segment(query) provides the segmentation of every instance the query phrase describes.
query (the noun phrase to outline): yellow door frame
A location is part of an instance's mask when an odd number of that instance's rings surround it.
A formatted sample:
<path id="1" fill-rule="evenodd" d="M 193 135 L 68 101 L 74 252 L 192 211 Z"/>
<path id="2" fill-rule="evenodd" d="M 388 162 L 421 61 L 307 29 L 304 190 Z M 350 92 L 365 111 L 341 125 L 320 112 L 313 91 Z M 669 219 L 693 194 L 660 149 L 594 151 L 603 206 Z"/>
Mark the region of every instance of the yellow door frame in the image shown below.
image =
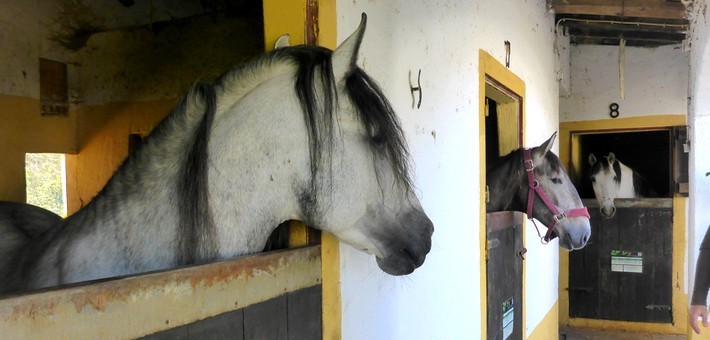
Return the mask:
<path id="1" fill-rule="evenodd" d="M 479 238 L 480 260 L 479 270 L 480 276 L 480 287 L 481 315 L 487 316 L 487 289 L 486 254 L 487 250 L 486 237 L 486 176 L 485 172 L 486 164 L 486 145 L 485 126 L 487 85 L 488 79 L 492 79 L 500 86 L 513 93 L 520 98 L 519 102 L 521 113 L 520 129 L 524 132 L 520 137 L 524 142 L 525 120 L 525 83 L 517 76 L 484 50 L 479 50 L 479 161 L 481 189 L 479 193 L 480 216 L 478 224 L 479 228 Z M 481 339 L 487 339 L 487 322 L 482 316 L 481 328 Z M 525 281 L 526 265 L 524 261 L 523 266 L 523 302 L 525 299 Z M 523 319 L 522 328 L 525 333 L 525 304 L 523 304 Z M 518 134 L 506 134 L 512 138 Z M 525 245 L 525 235 L 523 231 L 523 245 Z"/>
<path id="2" fill-rule="evenodd" d="M 565 250 L 560 250 L 559 289 L 559 305 L 560 325 L 611 330 L 645 332 L 672 334 L 686 334 L 688 328 L 687 311 L 687 294 L 684 290 L 686 273 L 685 264 L 686 242 L 685 238 L 686 224 L 686 208 L 688 198 L 676 196 L 673 199 L 673 243 L 672 266 L 673 284 L 672 299 L 673 323 L 651 323 L 601 320 L 569 317 L 569 296 L 567 290 L 569 286 L 569 253 Z M 570 160 L 580 158 L 571 156 L 577 151 L 572 146 L 571 138 L 573 134 L 580 133 L 609 132 L 663 128 L 687 125 L 687 115 L 663 115 L 587 121 L 577 121 L 560 123 L 560 158 L 563 163 L 578 169 L 582 164 L 571 164 Z"/>

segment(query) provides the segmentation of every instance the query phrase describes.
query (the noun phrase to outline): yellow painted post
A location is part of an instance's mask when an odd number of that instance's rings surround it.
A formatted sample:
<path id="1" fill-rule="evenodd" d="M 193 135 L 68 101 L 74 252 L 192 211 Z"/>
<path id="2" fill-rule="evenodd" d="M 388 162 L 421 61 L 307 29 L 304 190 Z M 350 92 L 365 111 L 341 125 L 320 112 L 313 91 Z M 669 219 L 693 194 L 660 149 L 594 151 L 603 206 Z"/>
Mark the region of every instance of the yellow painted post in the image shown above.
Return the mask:
<path id="1" fill-rule="evenodd" d="M 487 184 L 485 171 L 486 155 L 485 117 L 486 111 L 485 103 L 486 91 L 486 76 L 490 77 L 521 98 L 517 105 L 521 105 L 522 113 L 520 124 L 523 132 L 525 131 L 525 83 L 517 76 L 492 56 L 483 50 L 479 50 L 479 146 L 479 165 L 481 169 L 478 181 L 483 185 Z M 486 221 L 485 186 L 480 189 L 480 201 L 479 236 L 479 240 L 481 254 L 480 273 L 481 290 L 480 294 L 481 308 L 481 315 L 487 315 L 487 283 L 486 260 L 487 255 L 486 232 Z M 487 323 L 485 319 L 481 321 L 481 338 L 487 338 Z M 522 295 L 525 302 L 526 293 L 525 289 L 526 263 L 523 263 L 523 288 Z M 523 332 L 526 328 L 525 316 L 527 312 L 523 303 L 523 320 L 522 324 Z M 509 134 L 505 139 L 518 139 Z M 523 245 L 525 245 L 525 233 L 523 233 Z M 514 114 L 509 111 L 508 115 Z M 555 320 L 556 322 L 556 313 L 554 313 Z"/>
<path id="2" fill-rule="evenodd" d="M 334 49 L 337 43 L 335 0 L 263 0 L 264 18 L 264 35 L 266 50 L 272 49 L 276 40 L 282 35 L 288 33 L 290 37 L 290 43 L 294 45 L 306 43 L 306 33 L 309 22 L 316 27 L 309 27 L 315 32 L 316 44 L 329 48 Z M 340 256 L 339 244 L 336 238 L 327 233 L 322 233 L 321 242 L 322 272 L 322 283 L 323 299 L 322 303 L 323 321 L 323 339 L 341 339 L 340 261 Z M 308 240 L 307 230 L 303 224 L 299 222 L 291 224 L 291 228 L 289 246 L 306 244 Z M 308 13 L 312 13 L 317 8 L 317 18 L 307 18 Z"/>

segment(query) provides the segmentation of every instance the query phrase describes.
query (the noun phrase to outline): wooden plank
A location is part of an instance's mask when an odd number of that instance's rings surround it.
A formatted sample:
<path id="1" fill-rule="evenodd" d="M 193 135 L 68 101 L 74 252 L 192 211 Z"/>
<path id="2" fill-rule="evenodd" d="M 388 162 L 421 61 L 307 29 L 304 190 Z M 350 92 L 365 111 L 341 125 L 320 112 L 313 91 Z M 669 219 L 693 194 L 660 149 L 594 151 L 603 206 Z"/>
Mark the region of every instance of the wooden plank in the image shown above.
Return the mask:
<path id="1" fill-rule="evenodd" d="M 316 246 L 244 257 L 238 259 L 170 271 L 130 277 L 6 298 L 0 300 L 0 328 L 4 337 L 13 339 L 28 338 L 38 339 L 133 338 L 157 332 L 258 303 L 286 293 L 320 284 L 321 278 L 320 246 Z"/>
<path id="2" fill-rule="evenodd" d="M 182 327 L 188 327 L 188 338 L 197 340 L 201 339 L 220 340 L 244 340 L 244 312 L 241 308 L 240 310 L 229 312 L 202 320 Z"/>
<path id="3" fill-rule="evenodd" d="M 288 340 L 315 339 L 322 339 L 322 287 L 319 285 L 313 287 L 307 288 L 288 294 L 287 298 L 288 300 Z"/>
<path id="4" fill-rule="evenodd" d="M 626 0 L 623 2 L 616 0 L 551 0 L 551 6 L 556 14 L 594 15 L 597 16 L 628 17 L 643 18 L 683 20 L 687 19 L 685 8 L 682 3 L 676 2 L 670 2 L 663 0 Z"/>
<path id="5" fill-rule="evenodd" d="M 573 252 L 569 254 L 570 296 L 569 317 L 625 321 L 673 323 L 671 310 L 669 308 L 672 304 L 672 208 L 624 208 L 618 209 L 615 218 L 605 220 L 596 209 L 589 211 L 592 218 L 592 237 L 589 244 L 583 250 Z M 611 250 L 622 250 L 643 253 L 642 273 L 619 272 L 611 269 Z M 580 261 L 586 261 L 588 257 L 593 259 L 588 265 L 579 266 Z M 579 289 L 589 287 L 588 291 Z"/>
<path id="6" fill-rule="evenodd" d="M 244 309 L 244 338 L 249 340 L 253 339 L 288 340 L 288 334 L 287 310 L 288 302 L 286 296 L 282 296 L 254 305 L 248 307 Z"/>
<path id="7" fill-rule="evenodd" d="M 322 307 L 322 285 L 317 285 L 312 287 L 306 288 L 263 302 L 237 310 L 157 333 L 141 338 L 145 340 L 180 339 L 217 339 L 232 340 L 255 339 L 282 339 L 285 333 L 289 340 L 322 339 Z"/>
<path id="8" fill-rule="evenodd" d="M 620 199 L 618 198 L 614 200 L 614 204 L 616 208 L 673 208 L 673 198 L 649 198 L 627 199 Z M 596 199 L 582 199 L 583 204 L 590 210 L 599 208 L 599 205 Z"/>

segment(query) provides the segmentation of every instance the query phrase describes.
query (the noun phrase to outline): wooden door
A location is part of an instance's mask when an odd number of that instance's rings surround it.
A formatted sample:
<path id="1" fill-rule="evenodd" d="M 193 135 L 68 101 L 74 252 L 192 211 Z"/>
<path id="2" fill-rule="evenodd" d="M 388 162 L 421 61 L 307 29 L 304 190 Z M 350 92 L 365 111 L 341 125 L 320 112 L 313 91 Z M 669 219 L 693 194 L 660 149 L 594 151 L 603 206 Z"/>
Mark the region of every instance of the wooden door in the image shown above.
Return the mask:
<path id="1" fill-rule="evenodd" d="M 616 199 L 617 212 L 613 218 L 605 219 L 601 215 L 594 200 L 585 200 L 591 216 L 592 237 L 586 247 L 581 250 L 569 252 L 569 283 L 570 317 L 627 321 L 672 323 L 672 258 L 673 212 L 672 199 Z"/>
<path id="2" fill-rule="evenodd" d="M 524 332 L 522 328 L 523 309 L 522 284 L 523 259 L 525 251 L 522 240 L 523 214 L 519 212 L 506 211 L 487 214 L 486 226 L 487 240 L 486 264 L 487 276 L 487 332 L 489 340 L 522 339 Z"/>

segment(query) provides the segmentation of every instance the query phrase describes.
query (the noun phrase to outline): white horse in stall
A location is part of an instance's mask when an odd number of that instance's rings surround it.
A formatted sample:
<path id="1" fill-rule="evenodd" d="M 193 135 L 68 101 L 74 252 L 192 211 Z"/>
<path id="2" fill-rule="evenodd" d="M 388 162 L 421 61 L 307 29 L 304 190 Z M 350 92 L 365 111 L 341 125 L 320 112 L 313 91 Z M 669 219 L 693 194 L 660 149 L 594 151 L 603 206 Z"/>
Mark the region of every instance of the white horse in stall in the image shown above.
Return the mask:
<path id="1" fill-rule="evenodd" d="M 598 161 L 594 154 L 590 154 L 588 159 L 591 169 L 590 177 L 596 198 L 600 208 L 600 211 L 605 218 L 610 218 L 614 216 L 616 212 L 616 208 L 613 201 L 617 198 L 633 198 L 652 197 L 656 196 L 653 190 L 644 178 L 637 171 L 618 161 L 614 153 L 611 152 L 605 157 Z"/>
<path id="2" fill-rule="evenodd" d="M 300 220 L 316 228 L 332 233 L 340 240 L 376 257 L 377 263 L 384 272 L 394 275 L 409 274 L 423 264 L 431 246 L 433 224 L 424 212 L 412 188 L 406 142 L 396 114 L 378 85 L 356 63 L 359 47 L 365 32 L 366 18 L 364 14 L 359 28 L 334 51 L 314 46 L 301 46 L 280 48 L 225 74 L 212 84 L 199 84 L 190 91 L 173 111 L 123 164 L 93 201 L 75 214 L 63 220 L 22 249 L 14 249 L 15 256 L 0 259 L 0 291 L 6 293 L 208 262 L 261 251 L 272 229 L 285 220 Z"/>

